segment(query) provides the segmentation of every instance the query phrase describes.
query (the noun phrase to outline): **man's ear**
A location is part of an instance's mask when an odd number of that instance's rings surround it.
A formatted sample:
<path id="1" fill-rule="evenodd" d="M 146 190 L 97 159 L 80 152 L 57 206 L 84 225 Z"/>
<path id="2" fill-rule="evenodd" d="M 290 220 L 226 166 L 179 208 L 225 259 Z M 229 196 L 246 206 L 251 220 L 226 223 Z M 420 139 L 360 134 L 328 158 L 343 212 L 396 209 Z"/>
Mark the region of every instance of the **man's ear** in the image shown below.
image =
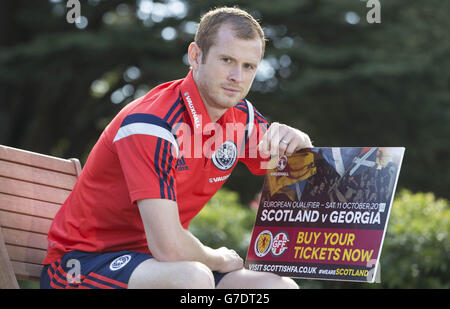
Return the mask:
<path id="1" fill-rule="evenodd" d="M 199 70 L 198 69 L 199 64 L 202 62 L 202 54 L 201 50 L 198 45 L 194 42 L 193 42 L 189 45 L 188 52 L 188 58 L 189 64 L 190 64 L 193 71 Z"/>

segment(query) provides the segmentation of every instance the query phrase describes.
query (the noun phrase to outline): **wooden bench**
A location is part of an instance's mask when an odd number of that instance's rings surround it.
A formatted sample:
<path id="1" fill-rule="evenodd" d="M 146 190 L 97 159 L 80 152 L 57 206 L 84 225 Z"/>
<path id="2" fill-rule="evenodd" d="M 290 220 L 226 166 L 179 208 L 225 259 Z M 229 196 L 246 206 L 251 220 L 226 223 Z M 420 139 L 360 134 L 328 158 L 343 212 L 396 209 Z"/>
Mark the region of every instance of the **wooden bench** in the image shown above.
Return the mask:
<path id="1" fill-rule="evenodd" d="M 19 288 L 17 278 L 28 280 L 39 280 L 42 267 L 41 263 L 46 255 L 47 243 L 47 234 L 54 216 L 71 191 L 81 171 L 81 166 L 78 159 L 63 159 L 0 145 L 0 288 Z"/>

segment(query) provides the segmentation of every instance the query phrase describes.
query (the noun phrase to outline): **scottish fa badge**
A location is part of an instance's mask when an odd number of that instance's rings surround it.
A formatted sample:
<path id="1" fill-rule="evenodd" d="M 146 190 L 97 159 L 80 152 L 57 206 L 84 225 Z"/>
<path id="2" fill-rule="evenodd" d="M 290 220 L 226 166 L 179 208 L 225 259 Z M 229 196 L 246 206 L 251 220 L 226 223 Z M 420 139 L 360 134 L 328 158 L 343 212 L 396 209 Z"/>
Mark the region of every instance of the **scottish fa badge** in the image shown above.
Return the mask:
<path id="1" fill-rule="evenodd" d="M 237 157 L 237 147 L 235 143 L 231 141 L 226 141 L 214 152 L 211 158 L 212 161 L 216 168 L 217 168 L 223 171 L 229 170 L 232 167 L 236 161 Z"/>

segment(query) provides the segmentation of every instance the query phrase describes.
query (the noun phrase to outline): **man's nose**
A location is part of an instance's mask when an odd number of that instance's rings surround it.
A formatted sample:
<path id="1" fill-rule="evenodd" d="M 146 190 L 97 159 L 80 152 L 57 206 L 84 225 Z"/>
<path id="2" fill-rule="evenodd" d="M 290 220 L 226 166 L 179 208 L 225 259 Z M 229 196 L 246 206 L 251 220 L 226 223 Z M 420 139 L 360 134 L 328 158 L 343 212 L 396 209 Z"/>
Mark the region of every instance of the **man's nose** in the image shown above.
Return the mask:
<path id="1" fill-rule="evenodd" d="M 229 73 L 228 78 L 230 80 L 234 82 L 242 82 L 242 68 L 239 66 L 234 66 Z"/>

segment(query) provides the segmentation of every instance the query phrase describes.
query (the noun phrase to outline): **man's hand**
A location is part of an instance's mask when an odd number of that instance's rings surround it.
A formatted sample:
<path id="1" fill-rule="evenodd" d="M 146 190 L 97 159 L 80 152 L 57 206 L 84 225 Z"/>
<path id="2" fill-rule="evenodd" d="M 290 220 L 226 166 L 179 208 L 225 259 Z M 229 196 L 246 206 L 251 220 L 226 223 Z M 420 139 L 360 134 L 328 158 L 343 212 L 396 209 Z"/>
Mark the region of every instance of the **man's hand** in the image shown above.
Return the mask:
<path id="1" fill-rule="evenodd" d="M 285 155 L 289 156 L 298 150 L 305 148 L 312 148 L 313 146 L 310 139 L 308 135 L 303 132 L 299 130 L 280 123 L 275 122 L 271 124 L 271 125 L 264 135 L 262 140 L 258 146 L 260 151 L 266 154 L 270 154 L 272 156 L 281 156 Z"/>
<path id="2" fill-rule="evenodd" d="M 243 259 L 233 250 L 231 250 L 225 247 L 222 247 L 216 250 L 217 253 L 223 257 L 223 262 L 217 267 L 217 271 L 222 273 L 234 271 L 243 268 Z"/>

